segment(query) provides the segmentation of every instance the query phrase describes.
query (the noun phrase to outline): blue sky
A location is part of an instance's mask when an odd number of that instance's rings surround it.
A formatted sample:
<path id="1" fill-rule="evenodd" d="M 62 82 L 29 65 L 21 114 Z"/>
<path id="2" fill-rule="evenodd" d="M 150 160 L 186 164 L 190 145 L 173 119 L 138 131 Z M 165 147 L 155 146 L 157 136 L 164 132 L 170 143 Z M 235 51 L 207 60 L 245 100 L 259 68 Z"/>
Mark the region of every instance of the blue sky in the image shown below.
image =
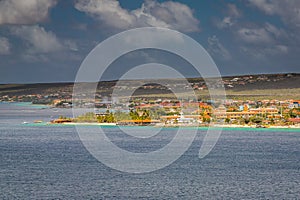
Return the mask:
<path id="1" fill-rule="evenodd" d="M 133 28 L 148 26 L 164 27 L 177 30 L 190 36 L 201 44 L 209 53 L 216 63 L 222 75 L 254 74 L 263 73 L 287 73 L 294 72 L 299 73 L 300 37 L 300 0 L 283 0 L 279 1 L 261 0 L 213 0 L 179 0 L 175 1 L 155 0 L 30 0 L 23 1 L 17 0 L 1 0 L 0 5 L 0 83 L 68 82 L 73 82 L 80 64 L 90 51 L 100 42 L 112 35 Z M 147 62 L 152 61 L 169 65 L 180 71 L 186 76 L 195 76 L 193 68 L 183 61 L 176 59 L 168 53 L 148 50 L 148 51 L 136 52 L 121 58 L 115 62 L 107 72 L 108 79 L 116 79 L 133 66 Z"/>

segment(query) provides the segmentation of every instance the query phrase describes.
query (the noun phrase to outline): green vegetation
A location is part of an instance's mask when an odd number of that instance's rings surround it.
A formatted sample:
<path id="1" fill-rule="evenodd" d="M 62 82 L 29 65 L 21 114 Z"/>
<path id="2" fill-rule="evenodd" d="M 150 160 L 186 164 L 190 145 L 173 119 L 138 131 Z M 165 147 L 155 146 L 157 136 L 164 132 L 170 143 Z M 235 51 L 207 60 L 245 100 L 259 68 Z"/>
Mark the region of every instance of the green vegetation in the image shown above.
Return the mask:
<path id="1" fill-rule="evenodd" d="M 229 98 L 237 100 L 260 100 L 269 99 L 286 100 L 288 95 L 288 98 L 293 99 L 300 99 L 300 88 L 293 88 L 289 89 L 268 89 L 244 90 L 236 91 L 238 90 L 227 89 L 226 92 L 227 98 Z"/>
<path id="2" fill-rule="evenodd" d="M 81 115 L 77 117 L 73 120 L 74 122 L 89 123 L 115 123 L 116 121 L 114 116 L 111 112 L 107 111 L 105 114 L 101 115 L 97 115 L 91 112 Z"/>
<path id="3" fill-rule="evenodd" d="M 263 120 L 263 118 L 258 116 L 253 116 L 255 117 L 252 117 L 249 119 L 251 123 L 252 122 L 257 124 L 261 124 Z"/>
<path id="4" fill-rule="evenodd" d="M 228 119 L 227 117 L 225 120 L 225 124 L 226 122 L 228 124 L 230 121 L 229 117 Z"/>
<path id="5" fill-rule="evenodd" d="M 119 111 L 118 111 L 114 113 L 114 118 L 115 116 L 116 121 L 129 120 L 131 119 L 130 115 L 127 113 Z"/>
<path id="6" fill-rule="evenodd" d="M 75 118 L 74 121 L 75 122 L 86 122 L 93 123 L 98 122 L 97 117 L 94 113 L 90 112 L 85 114 L 84 114 Z"/>
<path id="7" fill-rule="evenodd" d="M 131 110 L 129 114 L 129 116 L 130 116 L 132 120 L 142 120 L 151 119 L 150 115 L 150 111 L 148 110 L 134 110 L 136 111 Z"/>
<path id="8" fill-rule="evenodd" d="M 98 123 L 115 123 L 116 121 L 115 117 L 114 117 L 113 113 L 109 112 L 109 110 L 107 110 L 105 114 L 97 116 L 97 119 Z"/>

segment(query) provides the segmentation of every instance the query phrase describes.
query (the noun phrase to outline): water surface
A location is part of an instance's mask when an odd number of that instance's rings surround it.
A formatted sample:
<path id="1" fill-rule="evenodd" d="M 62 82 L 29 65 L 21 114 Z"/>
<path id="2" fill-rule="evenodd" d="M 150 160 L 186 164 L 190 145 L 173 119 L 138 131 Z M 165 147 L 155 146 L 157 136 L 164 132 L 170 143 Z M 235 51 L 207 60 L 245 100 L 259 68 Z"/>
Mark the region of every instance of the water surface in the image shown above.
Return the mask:
<path id="1" fill-rule="evenodd" d="M 35 120 L 48 121 L 61 115 L 71 115 L 71 111 L 67 109 L 34 108 L 27 105 L 0 103 L 0 199 L 206 199 L 299 199 L 300 189 L 300 130 L 285 130 L 225 129 L 213 151 L 203 159 L 198 159 L 198 153 L 206 129 L 200 129 L 196 138 L 189 150 L 179 159 L 171 165 L 163 169 L 148 174 L 127 174 L 109 168 L 98 161 L 88 152 L 82 144 L 73 126 L 23 125 L 24 120 L 31 123 Z M 132 151 L 143 152 L 151 151 L 162 147 L 172 139 L 172 129 L 165 129 L 162 134 L 142 142 L 133 139 L 125 136 L 115 127 L 107 127 L 106 130 L 117 145 Z"/>

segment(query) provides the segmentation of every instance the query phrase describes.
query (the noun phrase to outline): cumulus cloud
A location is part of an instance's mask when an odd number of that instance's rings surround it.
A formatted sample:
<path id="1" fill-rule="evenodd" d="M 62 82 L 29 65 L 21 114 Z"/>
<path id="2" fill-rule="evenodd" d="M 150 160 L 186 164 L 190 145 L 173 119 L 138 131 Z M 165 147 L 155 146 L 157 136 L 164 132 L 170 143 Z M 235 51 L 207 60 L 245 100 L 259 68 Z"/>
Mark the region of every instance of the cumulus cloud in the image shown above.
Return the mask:
<path id="1" fill-rule="evenodd" d="M 221 20 L 222 19 L 216 19 L 215 22 L 216 27 L 220 29 L 228 28 L 234 25 L 235 23 L 232 19 L 231 17 L 225 17 Z"/>
<path id="2" fill-rule="evenodd" d="M 242 15 L 240 10 L 237 8 L 235 4 L 227 4 L 226 13 L 226 17 L 225 15 L 223 19 L 216 19 L 214 22 L 216 27 L 220 29 L 229 28 L 236 24 L 238 20 Z"/>
<path id="3" fill-rule="evenodd" d="M 289 40 L 288 34 L 284 29 L 280 29 L 269 23 L 265 23 L 264 25 L 249 28 L 242 27 L 237 31 L 237 35 L 240 40 L 245 44 L 241 46 L 241 51 L 257 59 L 265 59 L 265 56 L 269 56 L 282 55 L 287 54 L 289 50 L 289 46 L 286 45 Z"/>
<path id="4" fill-rule="evenodd" d="M 258 44 L 262 45 L 271 44 L 276 44 L 280 42 L 280 39 L 282 43 L 282 41 L 287 39 L 287 34 L 285 30 L 281 29 L 280 29 L 269 23 L 266 23 L 262 26 L 251 27 L 249 28 L 243 27 L 239 28 L 237 32 L 239 39 L 240 39 L 244 42 L 249 44 L 253 44 L 258 45 Z"/>
<path id="5" fill-rule="evenodd" d="M 267 36 L 272 38 L 272 42 L 267 49 L 265 47 L 265 52 L 271 55 L 278 54 L 285 54 L 288 52 L 292 53 L 296 55 L 300 53 L 300 49 L 298 45 L 294 45 L 300 42 L 300 0 L 282 0 L 278 1 L 260 0 L 248 0 L 249 4 L 253 7 L 259 10 L 267 15 L 279 17 L 283 23 L 280 25 L 284 30 L 271 25 L 265 25 L 260 27 L 269 35 Z"/>
<path id="6" fill-rule="evenodd" d="M 228 11 L 227 12 L 229 16 L 237 18 L 241 17 L 241 15 L 242 15 L 240 10 L 239 10 L 235 4 L 228 4 L 227 7 Z"/>
<path id="7" fill-rule="evenodd" d="M 295 54 L 299 51 L 293 47 L 287 44 L 287 40 L 284 35 L 281 35 L 280 30 L 274 27 L 265 25 L 255 27 L 249 28 L 250 27 L 238 29 L 238 34 L 235 34 L 236 42 L 236 54 L 232 54 L 236 57 L 231 60 L 239 60 L 240 64 L 250 67 L 249 69 L 258 70 L 260 73 L 263 70 L 271 72 L 281 69 L 285 67 L 291 63 L 289 59 Z M 275 31 L 271 32 L 273 27 Z"/>
<path id="8" fill-rule="evenodd" d="M 216 36 L 213 36 L 208 38 L 208 52 L 212 54 L 216 59 L 223 60 L 230 60 L 232 58 L 230 52 L 221 44 L 219 40 Z"/>
<path id="9" fill-rule="evenodd" d="M 261 10 L 268 14 L 274 14 L 278 9 L 276 5 L 274 5 L 279 3 L 276 3 L 265 0 L 249 0 L 249 3 L 255 6 Z"/>
<path id="10" fill-rule="evenodd" d="M 50 31 L 47 31 L 42 27 L 38 25 L 30 26 L 23 26 L 25 25 L 17 27 L 11 28 L 11 33 L 21 38 L 27 43 L 28 49 L 30 52 L 35 53 L 47 53 L 59 51 L 63 49 L 64 48 L 63 46 L 58 39 L 55 34 Z"/>
<path id="11" fill-rule="evenodd" d="M 0 3 L 0 24 L 34 24 L 40 22 L 41 22 L 47 19 L 49 13 L 49 9 L 56 5 L 57 0 L 1 0 Z"/>
<path id="12" fill-rule="evenodd" d="M 254 59 L 257 60 L 269 63 L 270 61 L 271 63 L 270 56 L 275 56 L 276 58 L 279 56 L 286 55 L 289 51 L 288 47 L 283 45 L 274 45 L 272 46 L 259 47 L 253 46 L 241 46 L 240 48 L 241 52 L 245 53 L 245 54 Z"/>
<path id="13" fill-rule="evenodd" d="M 81 0 L 76 2 L 75 7 L 78 10 L 86 13 L 92 17 L 100 21 L 107 26 L 117 29 L 126 29 L 138 27 L 151 26 L 171 28 L 181 31 L 188 32 L 195 32 L 199 31 L 199 20 L 195 18 L 193 14 L 193 10 L 184 4 L 176 2 L 170 1 L 160 3 L 154 0 L 146 0 L 142 5 L 142 7 L 132 11 L 122 8 L 118 0 Z"/>
<path id="14" fill-rule="evenodd" d="M 277 15 L 281 18 L 284 23 L 292 28 L 296 28 L 294 27 L 300 28 L 300 1 L 298 0 L 282 0 L 278 1 L 260 0 L 249 0 L 249 3 L 253 6 L 259 9 L 268 15 Z"/>
<path id="15" fill-rule="evenodd" d="M 8 39 L 4 37 L 0 37 L 0 55 L 6 55 L 10 53 L 10 44 Z"/>
<path id="16" fill-rule="evenodd" d="M 25 25 L 15 26 L 10 28 L 11 34 L 21 39 L 22 43 L 17 46 L 22 49 L 22 53 L 20 55 L 22 59 L 28 62 L 47 62 L 51 61 L 51 59 L 55 57 L 55 59 L 60 56 L 68 54 L 68 58 L 71 59 L 72 53 L 70 52 L 74 52 L 78 51 L 77 45 L 73 40 L 69 40 L 59 39 L 53 32 L 45 30 L 46 29 L 38 25 L 33 25 L 29 26 Z M 64 58 L 65 59 L 66 55 Z"/>
<path id="17" fill-rule="evenodd" d="M 238 30 L 238 35 L 241 40 L 247 43 L 252 44 L 264 44 L 268 43 L 269 44 L 273 42 L 273 39 L 266 29 L 261 27 L 259 28 L 242 28 Z"/>

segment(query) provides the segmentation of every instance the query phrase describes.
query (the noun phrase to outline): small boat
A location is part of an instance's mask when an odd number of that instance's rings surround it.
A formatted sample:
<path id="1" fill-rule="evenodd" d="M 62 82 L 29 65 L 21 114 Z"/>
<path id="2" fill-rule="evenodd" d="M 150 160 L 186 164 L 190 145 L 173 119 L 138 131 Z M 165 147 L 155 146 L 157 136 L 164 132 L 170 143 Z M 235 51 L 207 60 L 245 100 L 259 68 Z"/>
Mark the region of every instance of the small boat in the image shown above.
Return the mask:
<path id="1" fill-rule="evenodd" d="M 28 124 L 30 123 L 25 121 L 21 124 Z"/>
<path id="2" fill-rule="evenodd" d="M 257 128 L 268 128 L 265 126 L 257 124 L 256 127 Z"/>
<path id="3" fill-rule="evenodd" d="M 35 120 L 34 123 L 42 123 L 44 121 L 39 120 Z"/>

